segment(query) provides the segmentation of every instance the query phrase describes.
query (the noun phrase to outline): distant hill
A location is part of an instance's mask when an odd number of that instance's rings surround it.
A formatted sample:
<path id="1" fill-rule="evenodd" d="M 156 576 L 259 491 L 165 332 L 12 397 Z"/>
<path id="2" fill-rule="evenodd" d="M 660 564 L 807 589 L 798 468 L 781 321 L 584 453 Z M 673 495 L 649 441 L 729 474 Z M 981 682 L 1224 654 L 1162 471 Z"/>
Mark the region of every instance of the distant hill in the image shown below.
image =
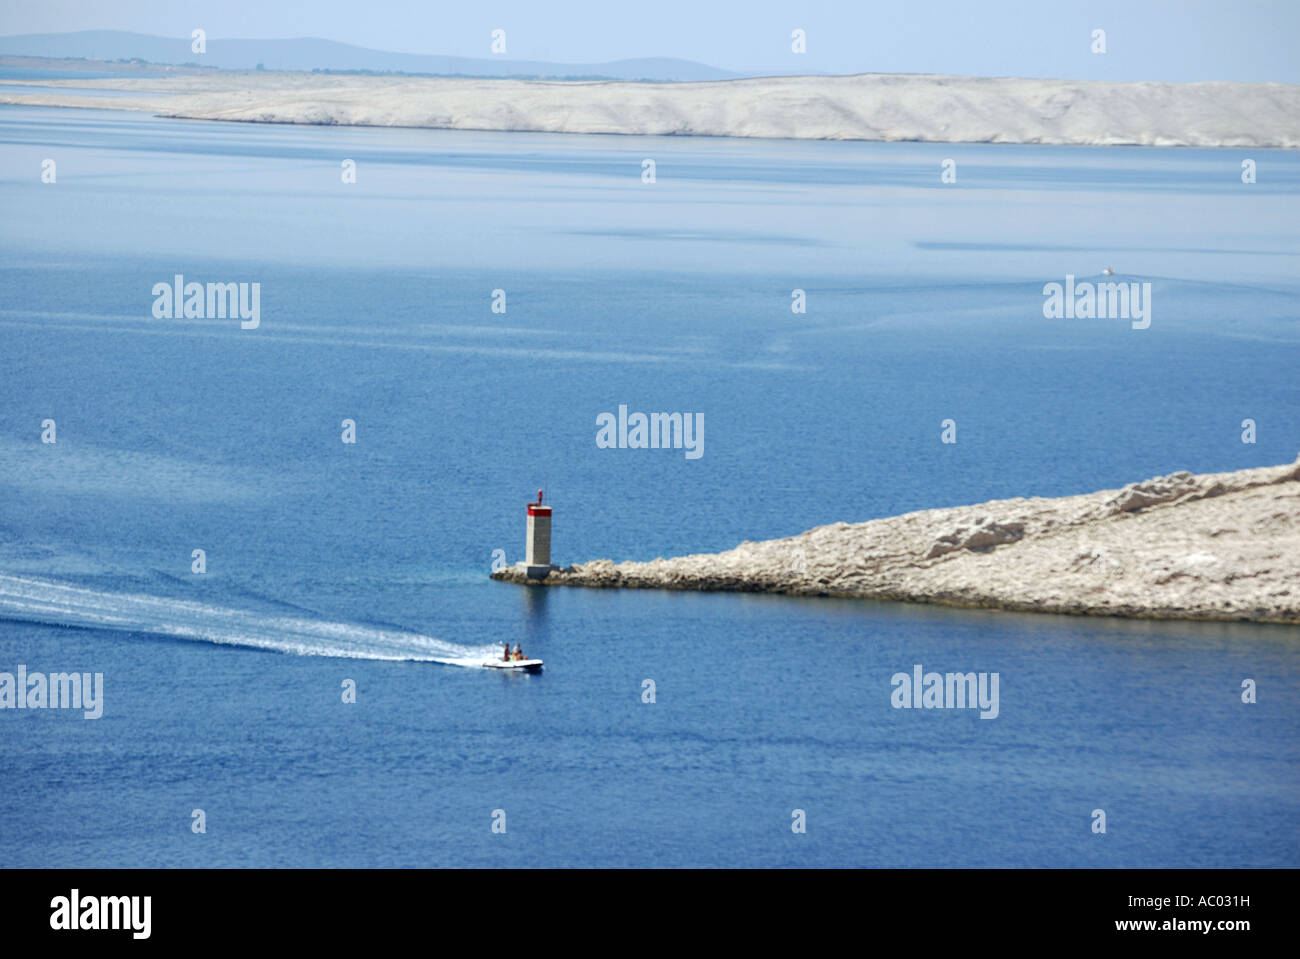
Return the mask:
<path id="1" fill-rule="evenodd" d="M 602 78 L 626 80 L 703 81 L 736 78 L 738 74 L 691 61 L 671 58 L 646 58 L 582 64 L 490 58 L 470 58 L 386 52 L 318 38 L 278 39 L 224 39 L 208 36 L 205 54 L 191 52 L 191 39 L 162 37 L 121 31 L 82 31 L 65 33 L 0 36 L 0 55 L 107 60 L 140 59 L 159 64 L 193 63 L 225 69 L 254 70 L 260 65 L 267 71 L 365 71 L 485 77 Z"/>

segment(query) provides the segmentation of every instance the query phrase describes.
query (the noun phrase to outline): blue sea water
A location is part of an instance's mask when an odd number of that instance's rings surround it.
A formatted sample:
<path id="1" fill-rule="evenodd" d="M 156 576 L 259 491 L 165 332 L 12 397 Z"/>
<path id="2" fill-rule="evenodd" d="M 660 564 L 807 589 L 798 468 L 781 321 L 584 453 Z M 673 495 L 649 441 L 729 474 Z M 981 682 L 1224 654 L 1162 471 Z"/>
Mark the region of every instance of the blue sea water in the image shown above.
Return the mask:
<path id="1" fill-rule="evenodd" d="M 0 67 L 0 92 L 19 94 L 50 93 L 73 94 L 79 96 L 106 97 L 112 98 L 138 96 L 140 94 L 130 91 L 78 86 L 53 86 L 34 83 L 39 80 L 87 80 L 120 78 L 124 76 L 136 78 L 159 78 L 167 74 L 132 72 L 128 74 L 70 70 L 55 70 L 36 68 L 10 67 Z"/>
<path id="2" fill-rule="evenodd" d="M 524 504 L 542 486 L 555 509 L 554 559 L 640 559 L 716 550 L 826 524 L 1010 496 L 1082 493 L 1180 469 L 1225 470 L 1292 461 L 1300 449 L 1300 158 L 1293 152 L 643 138 L 217 124 L 107 112 L 0 106 L 0 670 L 102 672 L 103 718 L 59 710 L 0 710 L 0 866 L 495 865 L 1300 866 L 1300 631 L 1292 627 L 1089 619 L 754 595 L 523 589 L 487 579 L 494 555 L 522 560 Z M 1043 318 L 1043 284 L 1101 274 L 1151 284 L 1152 322 Z M 929 670 L 998 672 L 1000 712 L 892 709 L 890 677 L 919 663 Z M 619 409 L 704 413 L 704 452 L 597 449 L 596 416 Z M 152 288 L 179 273 L 191 282 L 259 282 L 262 321 L 154 318 Z M 547 660 L 539 675 L 500 675 L 476 666 L 506 639 Z M 1258 183 L 1239 179 L 1247 155 L 1258 163 Z M 1240 702 L 1244 678 L 1257 682 L 1258 703 Z M 191 573 L 192 550 L 206 550 L 207 573 Z M 941 421 L 951 418 L 959 442 L 940 443 Z M 341 183 L 342 160 L 356 161 L 357 183 Z M 792 290 L 806 291 L 807 313 L 791 313 Z M 357 443 L 341 443 L 342 420 L 356 421 Z M 941 184 L 940 164 L 951 157 L 959 179 Z M 1093 809 L 1106 810 L 1107 833 L 1092 833 Z M 57 443 L 41 443 L 44 419 L 57 422 Z M 56 160 L 57 182 L 41 182 L 43 160 Z"/>

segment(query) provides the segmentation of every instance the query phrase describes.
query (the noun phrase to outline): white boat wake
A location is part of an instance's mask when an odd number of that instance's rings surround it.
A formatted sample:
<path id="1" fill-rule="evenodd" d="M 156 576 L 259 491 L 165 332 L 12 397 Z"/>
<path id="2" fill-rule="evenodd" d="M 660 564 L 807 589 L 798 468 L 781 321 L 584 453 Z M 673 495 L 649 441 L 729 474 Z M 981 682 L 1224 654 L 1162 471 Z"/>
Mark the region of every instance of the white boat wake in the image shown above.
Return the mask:
<path id="1" fill-rule="evenodd" d="M 427 662 L 478 668 L 500 656 L 498 645 L 466 647 L 414 632 L 234 609 L 160 596 L 112 592 L 0 573 L 0 619 L 115 630 L 296 654 L 372 660 Z"/>

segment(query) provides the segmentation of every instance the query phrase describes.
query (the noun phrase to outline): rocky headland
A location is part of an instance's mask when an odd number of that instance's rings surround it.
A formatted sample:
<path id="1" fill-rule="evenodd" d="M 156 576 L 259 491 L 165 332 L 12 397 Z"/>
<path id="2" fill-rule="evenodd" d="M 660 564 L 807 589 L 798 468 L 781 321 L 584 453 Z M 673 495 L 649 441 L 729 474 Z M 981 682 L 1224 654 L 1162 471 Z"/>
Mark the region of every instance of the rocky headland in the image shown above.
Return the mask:
<path id="1" fill-rule="evenodd" d="M 726 552 L 622 563 L 601 559 L 554 569 L 542 579 L 529 579 L 518 566 L 492 573 L 494 579 L 534 586 L 570 586 L 766 592 L 904 601 L 1024 611 L 1175 619 L 1232 620 L 1300 624 L 1300 456 L 1292 464 L 1211 474 L 1174 473 L 1112 490 L 1055 498 L 1018 498 L 916 512 L 853 524 L 840 522 L 781 539 L 744 543 Z"/>

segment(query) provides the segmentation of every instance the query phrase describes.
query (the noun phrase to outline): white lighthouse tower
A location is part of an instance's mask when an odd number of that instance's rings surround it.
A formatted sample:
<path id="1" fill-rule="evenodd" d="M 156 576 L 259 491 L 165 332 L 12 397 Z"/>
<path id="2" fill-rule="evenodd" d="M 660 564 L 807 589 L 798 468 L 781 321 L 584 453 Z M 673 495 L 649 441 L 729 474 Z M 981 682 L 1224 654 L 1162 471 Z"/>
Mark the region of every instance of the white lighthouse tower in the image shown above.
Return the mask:
<path id="1" fill-rule="evenodd" d="M 530 578 L 544 578 L 552 569 L 550 556 L 552 508 L 548 505 L 542 505 L 543 491 L 539 488 L 536 502 L 527 504 L 526 553 L 526 575 Z"/>

